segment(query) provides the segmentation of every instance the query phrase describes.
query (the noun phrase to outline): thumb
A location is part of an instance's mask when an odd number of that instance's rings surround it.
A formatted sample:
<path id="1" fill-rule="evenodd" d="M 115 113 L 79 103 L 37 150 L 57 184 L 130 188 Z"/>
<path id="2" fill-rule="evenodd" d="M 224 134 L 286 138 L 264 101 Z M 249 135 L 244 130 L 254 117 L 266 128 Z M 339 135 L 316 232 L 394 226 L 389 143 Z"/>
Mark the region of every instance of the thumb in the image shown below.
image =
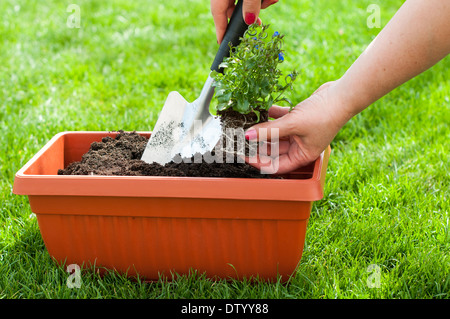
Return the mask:
<path id="1" fill-rule="evenodd" d="M 270 121 L 258 124 L 251 127 L 245 132 L 245 137 L 247 140 L 268 141 L 276 140 L 296 134 L 295 130 L 296 130 L 295 120 L 291 113 L 287 113 L 287 114 L 277 119 Z"/>
<path id="2" fill-rule="evenodd" d="M 261 6 L 261 0 L 244 0 L 243 3 L 243 16 L 244 20 L 247 25 L 250 25 L 256 22 L 260 12 Z"/>

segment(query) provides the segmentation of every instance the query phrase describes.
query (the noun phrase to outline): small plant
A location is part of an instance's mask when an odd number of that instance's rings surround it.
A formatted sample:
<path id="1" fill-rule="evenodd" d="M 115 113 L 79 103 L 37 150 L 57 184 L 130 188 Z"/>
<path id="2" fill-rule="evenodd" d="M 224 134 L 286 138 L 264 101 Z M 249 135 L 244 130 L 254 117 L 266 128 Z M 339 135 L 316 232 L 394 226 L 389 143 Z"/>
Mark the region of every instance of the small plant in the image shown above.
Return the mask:
<path id="1" fill-rule="evenodd" d="M 278 32 L 274 32 L 271 37 L 268 34 L 269 25 L 264 25 L 252 24 L 248 29 L 244 35 L 241 42 L 238 46 L 231 48 L 230 57 L 224 59 L 223 63 L 220 65 L 224 70 L 223 74 L 216 72 L 213 75 L 215 82 L 215 94 L 217 101 L 216 109 L 219 115 L 223 111 L 231 109 L 242 114 L 247 114 L 252 113 L 256 114 L 256 123 L 261 120 L 261 112 L 267 112 L 273 104 L 282 101 L 286 101 L 292 107 L 291 102 L 283 95 L 288 88 L 292 88 L 292 84 L 298 75 L 295 70 L 285 77 L 285 83 L 281 85 L 280 80 L 282 73 L 278 68 L 278 65 L 284 62 L 283 41 L 284 36 Z"/>

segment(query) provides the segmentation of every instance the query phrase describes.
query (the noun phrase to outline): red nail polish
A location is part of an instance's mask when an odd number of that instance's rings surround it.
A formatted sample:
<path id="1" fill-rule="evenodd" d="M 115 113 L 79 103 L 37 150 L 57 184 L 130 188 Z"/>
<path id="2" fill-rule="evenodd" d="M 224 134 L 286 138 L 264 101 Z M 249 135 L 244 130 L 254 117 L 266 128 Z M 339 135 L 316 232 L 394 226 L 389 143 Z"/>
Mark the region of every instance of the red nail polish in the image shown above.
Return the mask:
<path id="1" fill-rule="evenodd" d="M 245 14 L 245 18 L 244 20 L 247 25 L 250 25 L 254 23 L 256 19 L 256 15 L 253 13 L 247 13 Z"/>
<path id="2" fill-rule="evenodd" d="M 250 130 L 246 132 L 245 135 L 246 140 L 251 140 L 256 139 L 257 135 L 257 134 L 256 130 Z"/>

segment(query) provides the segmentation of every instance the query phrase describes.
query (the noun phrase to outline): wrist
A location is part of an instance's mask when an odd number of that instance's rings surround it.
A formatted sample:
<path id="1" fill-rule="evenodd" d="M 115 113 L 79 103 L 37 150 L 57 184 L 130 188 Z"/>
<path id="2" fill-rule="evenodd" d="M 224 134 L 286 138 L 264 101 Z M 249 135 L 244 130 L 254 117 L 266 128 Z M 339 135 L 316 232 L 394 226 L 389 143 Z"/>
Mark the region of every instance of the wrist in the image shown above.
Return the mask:
<path id="1" fill-rule="evenodd" d="M 344 126 L 348 121 L 362 110 L 361 108 L 362 102 L 355 94 L 355 92 L 351 87 L 347 86 L 343 79 L 341 78 L 332 83 L 328 91 L 328 99 L 331 103 L 328 105 L 332 105 L 334 109 L 333 112 L 335 120 L 340 127 Z"/>

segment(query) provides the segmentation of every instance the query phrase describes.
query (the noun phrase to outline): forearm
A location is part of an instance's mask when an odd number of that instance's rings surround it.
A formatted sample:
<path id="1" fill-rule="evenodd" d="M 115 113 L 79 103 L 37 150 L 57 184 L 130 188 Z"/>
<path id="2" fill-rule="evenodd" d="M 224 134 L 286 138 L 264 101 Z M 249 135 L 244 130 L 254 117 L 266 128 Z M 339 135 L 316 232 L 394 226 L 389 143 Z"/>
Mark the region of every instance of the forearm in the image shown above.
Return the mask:
<path id="1" fill-rule="evenodd" d="M 346 106 L 346 120 L 358 113 L 377 100 L 405 82 L 431 67 L 450 53 L 450 0 L 407 0 L 392 19 L 336 84 L 336 90 L 342 97 Z"/>

